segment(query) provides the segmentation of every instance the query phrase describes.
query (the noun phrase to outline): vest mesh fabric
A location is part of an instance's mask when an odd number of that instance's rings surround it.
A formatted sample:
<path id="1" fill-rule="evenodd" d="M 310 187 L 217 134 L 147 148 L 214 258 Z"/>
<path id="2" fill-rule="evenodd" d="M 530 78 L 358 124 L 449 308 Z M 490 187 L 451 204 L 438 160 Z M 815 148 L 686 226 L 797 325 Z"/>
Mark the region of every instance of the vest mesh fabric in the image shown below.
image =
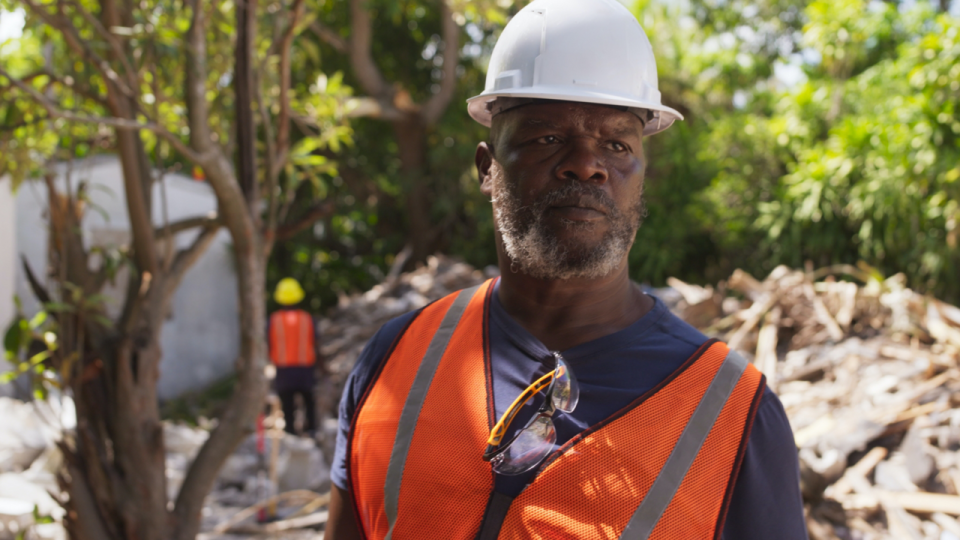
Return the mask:
<path id="1" fill-rule="evenodd" d="M 564 538 L 593 539 L 618 538 L 656 478 L 729 350 L 722 343 L 715 343 L 681 373 L 660 389 L 655 389 L 638 405 L 629 407 L 603 425 L 567 443 L 561 455 L 547 464 L 532 484 L 516 498 L 504 523 L 499 538 L 510 540 Z M 741 379 L 708 438 L 709 448 L 702 449 L 651 537 L 675 539 L 712 538 L 743 434 L 743 430 L 758 381 L 752 375 Z"/>
<path id="2" fill-rule="evenodd" d="M 316 359 L 312 316 L 302 310 L 280 310 L 272 314 L 270 318 L 270 359 L 277 367 L 314 366 Z"/>
<path id="3" fill-rule="evenodd" d="M 483 512 L 469 512 L 465 508 L 485 508 L 493 485 L 493 475 L 490 465 L 481 458 L 491 426 L 487 415 L 487 392 L 484 361 L 483 333 L 475 330 L 482 327 L 488 283 L 474 295 L 448 345 L 424 402 L 408 455 L 399 499 L 398 520 L 392 537 L 397 540 L 430 538 L 471 539 L 478 533 Z M 435 536 L 427 531 L 444 531 Z"/>
<path id="4" fill-rule="evenodd" d="M 655 480 L 728 352 L 726 345 L 709 341 L 680 370 L 628 407 L 566 443 L 544 462 L 540 474 L 513 502 L 501 527 L 500 539 L 617 539 Z M 408 454 L 400 492 L 394 539 L 433 538 L 468 540 L 476 537 L 494 481 L 489 464 L 480 459 L 489 429 L 488 373 L 484 361 L 484 302 L 489 283 L 473 297 L 444 354 L 425 399 Z M 383 539 L 389 529 L 383 507 L 385 478 L 400 414 L 421 359 L 454 297 L 449 297 L 426 308 L 404 333 L 360 404 L 352 432 L 350 471 L 354 498 L 367 539 Z M 716 538 L 722 513 L 762 387 L 762 375 L 748 365 L 689 470 L 650 538 L 676 540 Z"/>
<path id="5" fill-rule="evenodd" d="M 690 538 L 691 531 L 695 532 L 697 538 L 718 538 L 722 524 L 720 514 L 727 489 L 732 487 L 734 469 L 738 464 L 741 442 L 749 436 L 749 430 L 744 432 L 746 419 L 751 417 L 755 402 L 763 392 L 762 374 L 750 365 L 736 386 L 674 497 L 650 536 L 651 540 L 670 540 L 680 538 Z M 743 433 L 740 438 L 728 436 L 731 433 Z"/>
<path id="6" fill-rule="evenodd" d="M 375 539 L 384 538 L 388 530 L 388 526 L 384 506 L 384 485 L 392 449 L 402 408 L 419 366 L 419 362 L 389 361 L 394 358 L 422 359 L 447 310 L 453 302 L 454 297 L 447 297 L 432 304 L 419 314 L 397 345 L 360 403 L 351 432 L 349 473 L 351 478 L 351 490 L 355 501 L 358 518 L 366 538 Z"/>

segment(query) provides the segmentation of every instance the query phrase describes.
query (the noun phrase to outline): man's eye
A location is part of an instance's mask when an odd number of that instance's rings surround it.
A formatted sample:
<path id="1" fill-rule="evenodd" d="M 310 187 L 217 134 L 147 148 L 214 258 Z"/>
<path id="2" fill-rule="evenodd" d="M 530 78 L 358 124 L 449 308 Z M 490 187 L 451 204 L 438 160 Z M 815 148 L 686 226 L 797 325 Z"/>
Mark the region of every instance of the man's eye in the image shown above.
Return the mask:
<path id="1" fill-rule="evenodd" d="M 537 142 L 544 144 L 554 144 L 560 141 L 557 136 L 549 135 L 537 139 Z"/>
<path id="2" fill-rule="evenodd" d="M 623 152 L 627 151 L 627 147 L 623 144 L 618 142 L 612 142 L 611 141 L 610 146 L 614 151 L 619 152 Z"/>

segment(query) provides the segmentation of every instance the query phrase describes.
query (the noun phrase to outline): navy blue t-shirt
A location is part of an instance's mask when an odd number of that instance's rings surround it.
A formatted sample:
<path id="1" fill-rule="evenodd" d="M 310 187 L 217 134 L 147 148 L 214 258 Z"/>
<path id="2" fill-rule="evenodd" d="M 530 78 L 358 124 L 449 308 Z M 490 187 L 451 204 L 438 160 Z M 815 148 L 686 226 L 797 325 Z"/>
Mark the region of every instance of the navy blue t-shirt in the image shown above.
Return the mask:
<path id="1" fill-rule="evenodd" d="M 560 352 L 579 382 L 580 400 L 573 413 L 556 412 L 554 418 L 559 446 L 582 431 L 612 415 L 660 383 L 690 358 L 708 338 L 671 313 L 662 301 L 655 299 L 655 306 L 649 313 L 625 329 Z M 767 389 L 761 399 L 731 500 L 722 536 L 723 540 L 807 540 L 799 482 L 797 454 L 791 429 L 782 405 L 773 392 Z M 497 419 L 532 381 L 552 369 L 555 361 L 551 351 L 510 317 L 502 307 L 496 290 L 492 296 L 489 323 L 494 401 Z M 352 417 L 367 386 L 395 339 L 416 313 L 411 312 L 386 323 L 365 347 L 345 385 L 339 412 L 339 430 L 331 474 L 333 483 L 347 490 L 346 449 Z M 515 476 L 496 476 L 495 491 L 515 497 L 533 478 L 531 473 Z M 506 440 L 534 414 L 544 399 L 542 393 L 527 403 L 512 424 Z"/>

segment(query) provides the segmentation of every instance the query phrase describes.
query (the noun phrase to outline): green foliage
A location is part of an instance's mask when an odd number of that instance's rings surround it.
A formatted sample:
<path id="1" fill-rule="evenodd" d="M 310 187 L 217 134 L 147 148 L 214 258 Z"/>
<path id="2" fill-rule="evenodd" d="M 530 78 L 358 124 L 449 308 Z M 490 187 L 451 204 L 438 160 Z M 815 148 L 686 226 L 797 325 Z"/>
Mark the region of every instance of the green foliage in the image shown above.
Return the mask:
<path id="1" fill-rule="evenodd" d="M 22 376 L 27 376 L 33 395 L 38 399 L 45 399 L 50 388 L 60 388 L 60 377 L 49 361 L 58 347 L 57 324 L 48 316 L 49 307 L 29 319 L 20 314 L 20 300 L 15 298 L 18 314 L 4 332 L 3 347 L 5 360 L 13 366 L 12 370 L 0 374 L 0 384 L 7 384 Z"/>
<path id="2" fill-rule="evenodd" d="M 958 100 L 960 95 L 960 21 L 925 2 L 905 4 L 859 0 L 693 0 L 683 3 L 641 0 L 631 7 L 649 36 L 657 54 L 662 98 L 687 118 L 646 142 L 648 215 L 630 256 L 634 279 L 660 285 L 670 275 L 697 282 L 722 280 L 737 266 L 762 276 L 781 262 L 793 266 L 865 262 L 887 275 L 905 272 L 911 286 L 959 302 L 960 173 Z M 289 216 L 304 214 L 320 199 L 333 203 L 335 212 L 276 247 L 268 272 L 268 286 L 289 275 L 300 279 L 307 292 L 307 306 L 315 311 L 334 304 L 339 294 L 363 290 L 380 280 L 409 238 L 405 201 L 414 180 L 400 170 L 400 143 L 403 136 L 382 120 L 348 116 L 364 103 L 347 54 L 306 29 L 293 43 L 293 110 L 304 122 L 291 133 L 294 143 L 279 189 L 295 199 Z M 473 166 L 474 148 L 488 133 L 469 118 L 463 102 L 483 89 L 485 61 L 504 22 L 524 1 L 453 2 L 462 36 L 456 95 L 437 125 L 425 133 L 426 152 L 420 179 L 431 193 L 430 220 L 444 231 L 440 249 L 480 266 L 495 263 L 490 205 L 479 193 Z M 424 103 L 439 83 L 439 2 L 373 0 L 373 54 L 381 73 L 415 103 Z M 138 12 L 135 26 L 119 30 L 138 53 L 136 69 L 144 71 L 144 87 L 138 90 L 145 111 L 184 138 L 182 35 L 190 15 L 173 1 L 154 3 Z M 22 179 L 53 155 L 81 156 L 103 151 L 104 129 L 95 125 L 44 121 L 45 112 L 0 78 L 0 170 Z M 43 74 L 29 80 L 33 88 L 57 97 L 69 108 L 102 115 L 103 106 L 85 95 L 103 85 L 97 74 L 67 53 L 61 39 L 30 19 L 25 34 L 15 43 L 0 44 L 0 63 L 15 76 L 26 76 L 43 66 L 43 45 L 49 44 L 59 80 Z M 217 137 L 229 142 L 232 114 L 231 64 L 232 2 L 210 4 L 211 76 L 207 84 Z M 345 41 L 350 37 L 348 0 L 308 0 L 304 30 L 317 22 Z M 156 163 L 169 167 L 179 163 L 170 148 L 143 133 Z M 267 112 L 277 114 L 275 70 L 267 69 L 264 84 Z M 287 4 L 267 1 L 259 15 L 261 28 L 270 28 Z M 256 45 L 268 68 L 277 62 L 267 35 Z M 796 72 L 791 82 L 777 77 L 782 70 Z"/>
<path id="3" fill-rule="evenodd" d="M 0 76 L 0 176 L 10 174 L 15 187 L 25 179 L 40 176 L 49 162 L 116 152 L 112 127 L 94 122 L 51 119 L 48 109 L 35 101 L 30 89 L 68 113 L 91 119 L 110 118 L 113 110 L 107 102 L 104 78 L 92 61 L 83 61 L 70 49 L 63 36 L 29 11 L 22 37 L 0 45 L 0 66 L 29 87 L 29 91 Z M 88 19 L 96 6 L 89 2 L 45 3 L 51 13 L 59 9 L 74 24 L 91 55 L 110 58 L 117 43 L 127 51 L 122 61 L 110 64 L 117 79 L 130 88 L 140 123 L 154 123 L 188 141 L 185 58 L 187 45 L 183 35 L 190 26 L 191 10 L 178 0 L 139 3 L 132 11 L 131 25 L 98 30 Z M 294 77 L 290 107 L 300 129 L 293 138 L 304 139 L 284 164 L 280 191 L 292 197 L 306 180 L 303 198 L 323 196 L 323 184 L 338 173 L 331 155 L 353 143 L 347 115 L 357 104 L 339 72 L 321 70 L 315 47 L 300 47 L 296 39 L 293 53 Z M 235 25 L 234 2 L 202 3 L 206 24 L 207 99 L 211 137 L 232 154 L 235 143 L 233 80 Z M 287 2 L 261 2 L 257 20 L 261 29 L 254 46 L 258 53 L 258 80 L 263 103 L 256 116 L 263 131 L 265 119 L 272 124 L 280 112 L 279 57 L 271 30 L 286 22 Z M 194 167 L 149 129 L 139 133 L 156 168 L 189 171 Z M 315 17 L 313 2 L 307 2 L 310 15 L 297 27 L 300 33 Z M 15 0 L 1 0 L 0 6 L 15 7 Z"/>
<path id="4" fill-rule="evenodd" d="M 874 63 L 846 81 L 831 80 L 816 72 L 799 94 L 813 98 L 824 89 L 820 106 L 829 123 L 826 133 L 813 141 L 802 134 L 818 127 L 797 113 L 801 100 L 783 103 L 782 115 L 797 119 L 800 141 L 792 143 L 794 133 L 782 128 L 772 133 L 781 145 L 790 148 L 793 161 L 779 183 L 777 200 L 759 209 L 758 228 L 769 230 L 768 245 L 777 244 L 782 251 L 776 257 L 794 263 L 799 257 L 841 259 L 861 258 L 882 268 L 887 273 L 906 272 L 912 286 L 957 298 L 960 293 L 955 277 L 960 271 L 956 226 L 960 211 L 957 206 L 960 147 L 957 140 L 960 128 L 956 114 L 960 81 L 960 44 L 956 44 L 960 21 L 944 14 L 935 16 L 923 5 L 901 15 L 891 8 L 883 15 L 896 16 L 911 38 L 899 44 L 894 55 Z M 825 62 L 821 69 L 828 71 L 832 68 Z M 811 23 L 808 33 L 817 28 Z"/>
<path id="5" fill-rule="evenodd" d="M 362 117 L 351 122 L 354 145 L 344 147 L 338 156 L 337 174 L 323 184 L 322 195 L 336 204 L 336 212 L 294 238 L 277 245 L 268 268 L 268 291 L 283 277 L 297 277 L 307 293 L 306 307 L 317 312 L 336 303 L 338 295 L 365 290 L 381 280 L 407 241 L 408 217 L 404 209 L 412 181 L 401 170 L 399 135 L 386 121 Z M 432 196 L 431 221 L 442 225 L 441 250 L 461 256 L 475 265 L 495 264 L 492 218 L 488 202 L 482 197 L 472 164 L 476 143 L 487 138 L 487 129 L 475 123 L 466 113 L 465 100 L 483 91 L 485 59 L 512 3 L 488 0 L 483 2 L 454 2 L 455 17 L 463 29 L 456 94 L 436 127 L 426 132 L 426 159 L 421 174 Z M 440 27 L 439 3 L 433 1 L 373 1 L 373 55 L 385 79 L 396 82 L 415 102 L 422 103 L 432 95 L 439 81 L 438 54 Z M 303 36 L 297 47 L 315 49 L 327 72 L 344 73 L 344 84 L 359 88 L 347 55 L 314 36 Z M 316 19 L 345 39 L 349 36 L 349 3 L 345 0 L 328 0 L 318 7 Z M 298 198 L 294 212 L 309 206 L 309 197 Z"/>
<path id="6" fill-rule="evenodd" d="M 656 3 L 641 9 L 640 18 L 651 32 L 661 70 L 661 91 L 687 115 L 687 121 L 648 141 L 648 196 L 651 215 L 638 235 L 632 258 L 636 278 L 658 283 L 670 274 L 697 281 L 722 279 L 738 266 L 762 276 L 780 262 L 796 267 L 812 262 L 815 266 L 866 261 L 888 275 L 905 271 L 910 286 L 960 300 L 960 289 L 955 278 L 960 268 L 960 253 L 957 249 L 958 193 L 958 91 L 960 87 L 960 21 L 921 2 L 910 8 L 859 0 L 817 1 L 802 6 L 799 40 L 788 36 L 780 51 L 772 51 L 749 30 L 770 27 L 762 18 L 779 4 L 762 2 L 751 18 L 705 2 L 693 2 L 697 25 Z M 788 87 L 771 80 L 771 61 L 802 66 L 806 80 Z"/>
<path id="7" fill-rule="evenodd" d="M 35 534 L 32 534 L 36 525 L 41 525 L 55 523 L 56 520 L 51 516 L 40 513 L 39 506 L 35 505 L 32 512 L 33 521 L 15 534 L 15 540 L 26 540 L 31 538 L 35 538 Z"/>
<path id="8" fill-rule="evenodd" d="M 17 314 L 5 331 L 3 337 L 4 359 L 13 366 L 11 370 L 0 374 L 0 384 L 10 383 L 22 376 L 27 377 L 34 397 L 45 400 L 52 388 L 58 389 L 68 386 L 74 375 L 85 346 L 82 329 L 76 350 L 70 350 L 69 345 L 63 346 L 61 321 L 68 317 L 81 329 L 86 321 L 109 329 L 114 323 L 104 315 L 106 298 L 103 294 L 85 295 L 81 288 L 69 282 L 62 282 L 62 300 L 45 302 L 38 313 L 29 318 L 24 315 L 19 298 L 14 298 Z"/>

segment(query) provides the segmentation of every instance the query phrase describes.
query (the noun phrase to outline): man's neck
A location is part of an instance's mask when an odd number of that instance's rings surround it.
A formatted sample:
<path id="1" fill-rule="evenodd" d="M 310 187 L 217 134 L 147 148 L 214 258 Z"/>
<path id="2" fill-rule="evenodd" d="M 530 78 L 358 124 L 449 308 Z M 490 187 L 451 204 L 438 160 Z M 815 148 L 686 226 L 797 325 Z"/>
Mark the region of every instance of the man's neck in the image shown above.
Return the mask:
<path id="1" fill-rule="evenodd" d="M 655 301 L 641 292 L 629 279 L 627 265 L 625 261 L 618 270 L 606 277 L 594 279 L 546 280 L 534 278 L 520 272 L 511 272 L 508 262 L 501 265 L 502 276 L 499 288 L 499 299 L 507 313 L 551 350 L 561 351 L 614 333 L 627 327 L 641 318 L 653 308 Z"/>

